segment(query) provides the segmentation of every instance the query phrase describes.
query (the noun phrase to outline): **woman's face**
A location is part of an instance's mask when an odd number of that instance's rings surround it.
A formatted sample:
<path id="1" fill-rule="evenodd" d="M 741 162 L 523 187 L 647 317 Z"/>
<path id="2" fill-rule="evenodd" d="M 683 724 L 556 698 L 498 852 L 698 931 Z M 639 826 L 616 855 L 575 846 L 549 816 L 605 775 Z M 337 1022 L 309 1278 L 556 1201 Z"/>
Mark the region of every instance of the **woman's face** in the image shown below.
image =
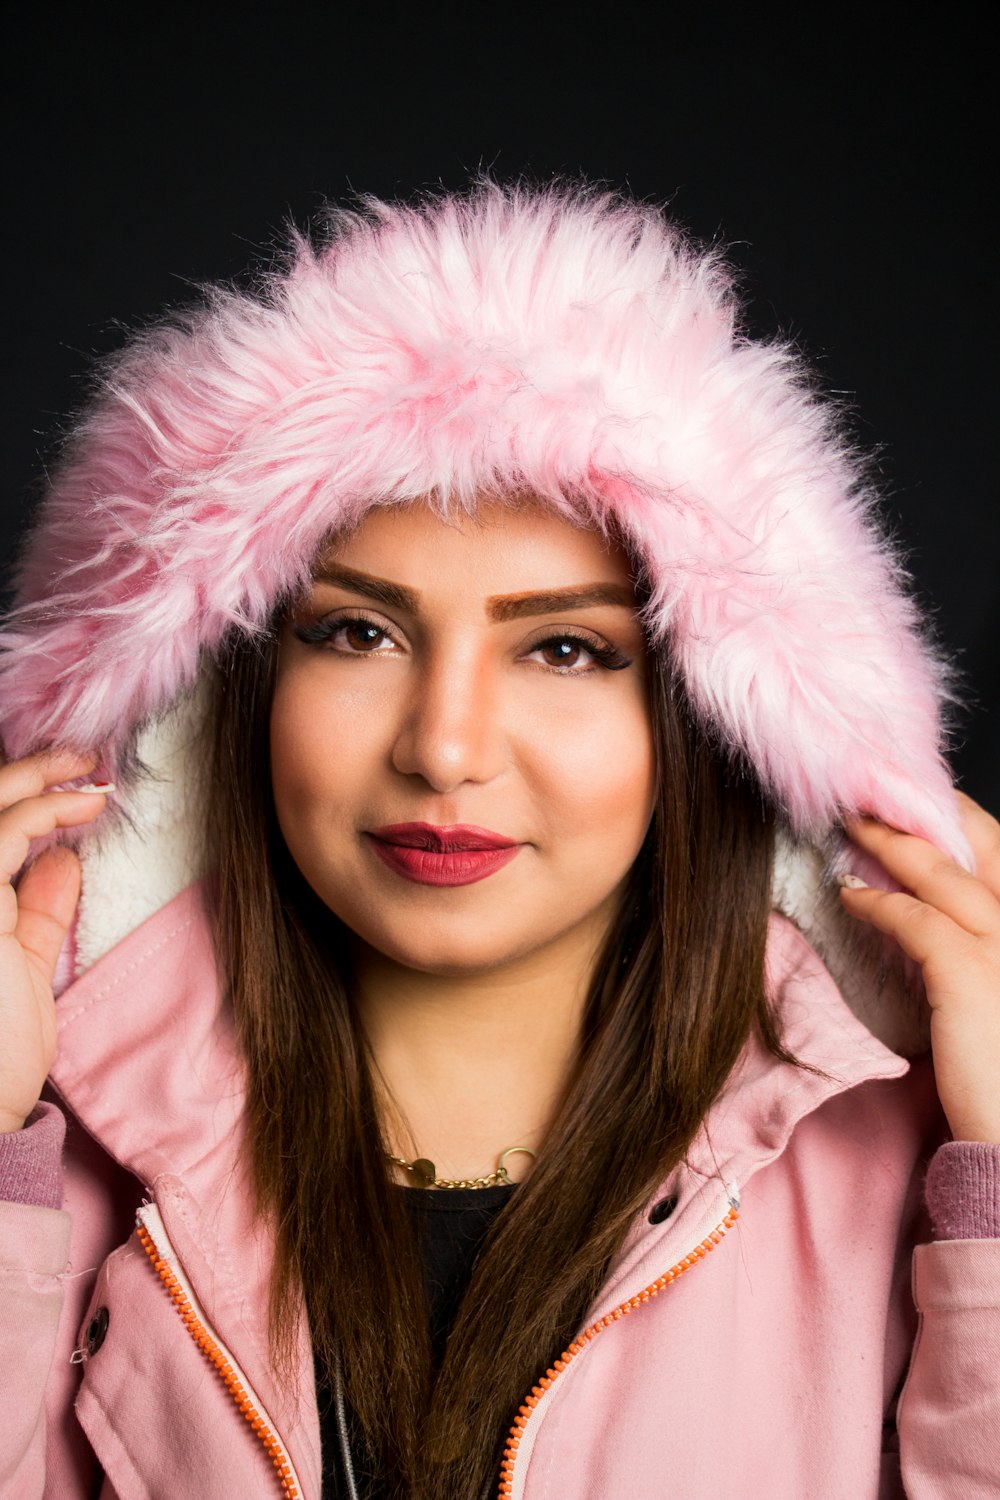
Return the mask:
<path id="1" fill-rule="evenodd" d="M 618 910 L 623 884 L 643 842 L 652 814 L 656 775 L 648 704 L 644 643 L 625 554 L 537 504 L 482 503 L 476 516 L 445 523 L 424 503 L 371 510 L 359 528 L 318 558 L 312 589 L 298 601 L 282 633 L 271 723 L 272 777 L 278 820 L 290 853 L 314 892 L 364 943 L 403 966 L 438 974 L 486 972 L 569 944 L 595 954 Z"/>

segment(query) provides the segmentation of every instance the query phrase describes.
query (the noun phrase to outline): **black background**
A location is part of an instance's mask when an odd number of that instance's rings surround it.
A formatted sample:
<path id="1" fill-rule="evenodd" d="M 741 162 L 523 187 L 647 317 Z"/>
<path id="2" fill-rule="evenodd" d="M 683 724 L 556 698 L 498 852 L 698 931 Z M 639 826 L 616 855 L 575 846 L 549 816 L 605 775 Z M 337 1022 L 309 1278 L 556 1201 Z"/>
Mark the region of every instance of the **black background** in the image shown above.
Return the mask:
<path id="1" fill-rule="evenodd" d="M 128 328 L 191 296 L 197 282 L 237 277 L 281 243 L 289 217 L 303 226 L 327 197 L 344 200 L 354 191 L 394 197 L 428 185 L 459 186 L 481 167 L 501 178 L 583 174 L 662 202 L 701 239 L 723 241 L 743 277 L 754 331 L 789 335 L 817 367 L 821 384 L 849 403 L 854 437 L 877 455 L 887 513 L 941 639 L 960 660 L 970 704 L 960 723 L 954 759 L 965 789 L 1000 810 L 1000 709 L 996 703 L 999 630 L 993 447 L 988 440 L 996 333 L 988 234 L 995 164 L 987 154 L 994 90 L 983 40 L 970 20 L 945 23 L 940 7 L 873 24 L 831 11 L 757 14 L 740 25 L 719 14 L 616 6 L 586 25 L 572 9 L 513 6 L 350 13 L 332 6 L 214 13 L 36 8 L 6 37 L 8 213 L 4 291 L 9 390 L 1 411 L 5 472 L 2 545 L 5 559 L 29 513 L 67 417 L 83 397 L 92 356 L 117 347 Z"/>

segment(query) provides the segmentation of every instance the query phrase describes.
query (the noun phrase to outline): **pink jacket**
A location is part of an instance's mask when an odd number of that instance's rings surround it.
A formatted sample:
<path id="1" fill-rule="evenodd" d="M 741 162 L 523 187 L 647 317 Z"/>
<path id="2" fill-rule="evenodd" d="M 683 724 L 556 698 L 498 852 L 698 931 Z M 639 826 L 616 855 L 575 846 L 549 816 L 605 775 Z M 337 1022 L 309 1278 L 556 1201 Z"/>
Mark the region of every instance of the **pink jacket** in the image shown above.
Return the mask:
<path id="1" fill-rule="evenodd" d="M 524 1401 L 497 1491 L 527 1500 L 727 1496 L 791 1500 L 984 1500 L 1000 1491 L 1000 1239 L 927 1241 L 920 1191 L 923 1167 L 944 1133 L 927 1061 L 909 1064 L 878 1041 L 851 1012 L 811 947 L 787 918 L 773 916 L 768 964 L 790 1047 L 824 1074 L 795 1070 L 749 1048 L 683 1166 L 636 1223 L 574 1345 Z M 201 887 L 193 886 L 162 908 L 70 986 L 59 1002 L 60 1046 L 51 1082 L 68 1115 L 65 1210 L 0 1205 L 0 1315 L 4 1425 L 0 1493 L 11 1500 L 167 1500 L 320 1494 L 319 1432 L 308 1333 L 300 1328 L 297 1390 L 276 1381 L 267 1355 L 266 1286 L 272 1243 L 253 1217 L 240 1148 L 242 1083 L 229 1014 L 220 1002 Z"/>

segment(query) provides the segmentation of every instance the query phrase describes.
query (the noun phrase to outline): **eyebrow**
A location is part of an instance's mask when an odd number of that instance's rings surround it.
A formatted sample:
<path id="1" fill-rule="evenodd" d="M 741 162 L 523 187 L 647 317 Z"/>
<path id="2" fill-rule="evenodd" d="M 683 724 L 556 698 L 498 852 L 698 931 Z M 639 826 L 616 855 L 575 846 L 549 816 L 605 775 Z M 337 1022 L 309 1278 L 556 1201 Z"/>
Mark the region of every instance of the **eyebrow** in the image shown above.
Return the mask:
<path id="1" fill-rule="evenodd" d="M 496 621 L 506 621 L 528 616 L 541 615 L 602 605 L 615 605 L 633 609 L 635 605 L 634 595 L 628 587 L 611 584 L 590 584 L 554 590 L 505 596 L 492 596 L 487 601 L 490 616 Z"/>
<path id="2" fill-rule="evenodd" d="M 580 609 L 604 605 L 620 606 L 635 610 L 636 602 L 632 589 L 624 585 L 607 583 L 573 585 L 567 588 L 488 597 L 486 603 L 489 615 L 494 621 L 503 622 L 525 617 L 555 613 L 568 609 Z M 371 598 L 380 603 L 415 614 L 419 613 L 419 593 L 406 587 L 343 565 L 318 567 L 312 574 L 314 582 L 337 585 Z"/>
<path id="3" fill-rule="evenodd" d="M 340 565 L 315 568 L 312 573 L 313 581 L 342 587 L 375 600 L 390 607 L 416 612 L 418 607 L 418 597 L 415 592 L 401 585 Z"/>

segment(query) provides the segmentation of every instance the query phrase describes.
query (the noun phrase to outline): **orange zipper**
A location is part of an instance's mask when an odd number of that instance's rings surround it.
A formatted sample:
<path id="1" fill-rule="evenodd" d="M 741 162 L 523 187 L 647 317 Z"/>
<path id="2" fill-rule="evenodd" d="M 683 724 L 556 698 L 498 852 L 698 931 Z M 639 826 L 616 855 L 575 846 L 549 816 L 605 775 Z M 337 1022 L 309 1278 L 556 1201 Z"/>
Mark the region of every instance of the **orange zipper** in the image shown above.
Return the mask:
<path id="1" fill-rule="evenodd" d="M 700 1261 L 717 1245 L 740 1216 L 735 1205 L 730 1207 L 723 1220 L 683 1258 L 639 1293 L 623 1302 L 583 1331 L 552 1365 L 534 1387 L 519 1410 L 510 1431 L 501 1466 L 498 1500 L 505 1500 L 513 1493 L 513 1468 L 527 1422 L 540 1400 L 553 1383 L 574 1359 L 583 1352 L 593 1339 L 605 1329 L 657 1295 Z"/>
<path id="2" fill-rule="evenodd" d="M 299 1488 L 289 1460 L 276 1436 L 254 1403 L 227 1353 L 211 1335 L 192 1304 L 190 1296 L 168 1262 L 162 1257 L 148 1229 L 140 1218 L 136 1228 L 136 1234 L 153 1267 L 171 1298 L 188 1332 L 219 1376 L 244 1419 L 264 1448 L 274 1467 L 282 1495 L 291 1500 L 301 1500 Z"/>

